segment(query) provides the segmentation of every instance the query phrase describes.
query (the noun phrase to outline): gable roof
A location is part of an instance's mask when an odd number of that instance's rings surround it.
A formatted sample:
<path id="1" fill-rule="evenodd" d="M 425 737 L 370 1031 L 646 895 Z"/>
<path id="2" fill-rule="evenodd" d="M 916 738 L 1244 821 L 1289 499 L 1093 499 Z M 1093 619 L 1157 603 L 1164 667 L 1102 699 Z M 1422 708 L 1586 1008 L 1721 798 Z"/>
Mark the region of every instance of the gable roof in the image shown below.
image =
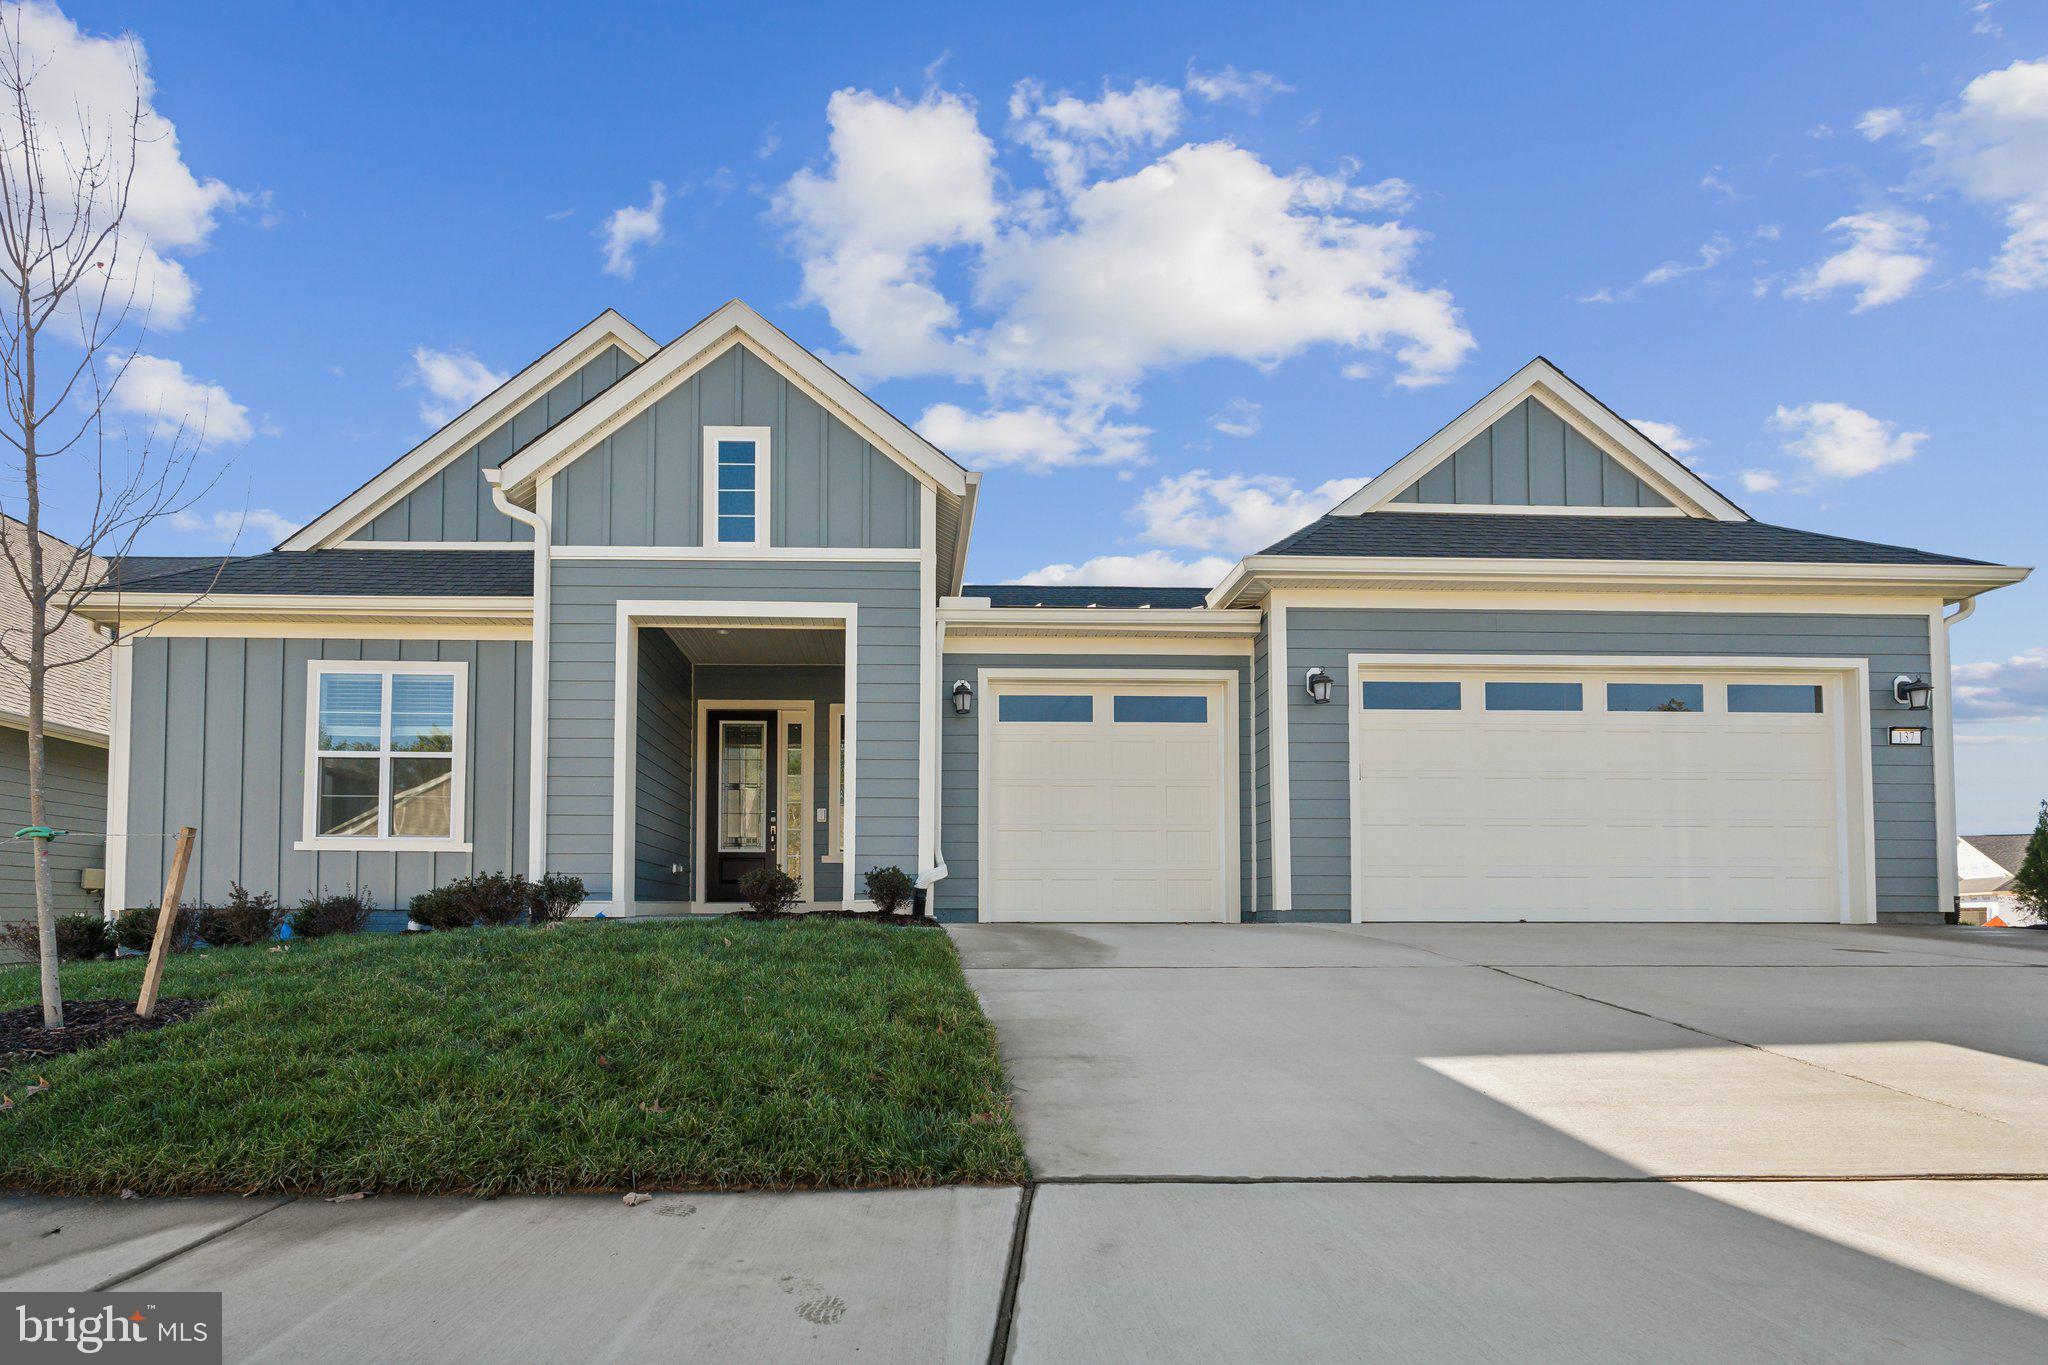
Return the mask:
<path id="1" fill-rule="evenodd" d="M 1965 842 L 2008 873 L 2016 873 L 2024 859 L 2027 846 L 2031 838 L 2031 833 L 1960 836 Z"/>
<path id="2" fill-rule="evenodd" d="M 1482 512 L 1434 513 L 1381 510 L 1369 516 L 1327 515 L 1258 553 L 1264 556 L 1441 557 L 1800 564 L 1984 566 L 1986 562 L 1755 522 L 1666 517 L 1620 518 L 1596 514 L 1535 516 Z"/>
<path id="3" fill-rule="evenodd" d="M 659 349 L 653 339 L 613 309 L 607 309 L 456 417 L 277 547 L 287 552 L 329 547 L 346 538 L 480 441 L 505 420 L 609 347 L 617 346 L 638 362 L 644 362 Z"/>
<path id="4" fill-rule="evenodd" d="M 1378 511 L 1526 399 L 1533 398 L 1577 430 L 1604 453 L 1688 516 L 1726 522 L 1747 521 L 1749 515 L 1707 484 L 1705 480 L 1618 415 L 1540 355 L 1332 510 L 1332 515 L 1356 515 Z"/>

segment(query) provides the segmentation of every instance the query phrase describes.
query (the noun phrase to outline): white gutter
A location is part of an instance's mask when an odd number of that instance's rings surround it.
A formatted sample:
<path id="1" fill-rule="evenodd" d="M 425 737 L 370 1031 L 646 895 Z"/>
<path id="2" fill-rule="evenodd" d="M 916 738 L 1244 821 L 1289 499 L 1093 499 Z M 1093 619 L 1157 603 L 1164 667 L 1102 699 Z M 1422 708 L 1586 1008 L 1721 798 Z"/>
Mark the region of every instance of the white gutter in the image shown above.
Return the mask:
<path id="1" fill-rule="evenodd" d="M 537 881 L 546 874 L 549 657 L 552 546 L 551 519 L 546 511 L 525 509 L 510 501 L 500 486 L 498 469 L 486 469 L 482 472 L 498 511 L 533 529 L 532 668 L 530 733 L 529 832 L 528 878 Z"/>

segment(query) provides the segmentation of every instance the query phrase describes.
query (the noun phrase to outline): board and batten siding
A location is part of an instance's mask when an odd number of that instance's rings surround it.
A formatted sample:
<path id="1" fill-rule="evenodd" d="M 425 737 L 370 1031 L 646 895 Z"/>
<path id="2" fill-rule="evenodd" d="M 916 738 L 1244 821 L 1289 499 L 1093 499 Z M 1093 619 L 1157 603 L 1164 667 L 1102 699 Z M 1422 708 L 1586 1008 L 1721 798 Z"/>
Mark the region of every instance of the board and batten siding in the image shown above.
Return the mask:
<path id="1" fill-rule="evenodd" d="M 1347 662 L 1350 653 L 1407 653 L 1865 658 L 1869 661 L 1869 742 L 1872 765 L 1878 913 L 1925 912 L 1939 907 L 1933 746 L 1892 747 L 1887 728 L 1902 715 L 1891 696 L 1891 679 L 1902 672 L 1926 676 L 1930 670 L 1929 623 L 1924 615 L 1502 611 L 1293 607 L 1287 609 L 1287 677 L 1321 665 L 1336 681 L 1332 703 L 1315 706 L 1300 689 L 1287 689 L 1293 905 L 1297 917 L 1348 920 L 1351 902 L 1349 724 L 1356 699 Z"/>
<path id="2" fill-rule="evenodd" d="M 481 471 L 495 466 L 607 389 L 636 365 L 626 352 L 613 345 L 516 412 L 343 542 L 507 542 L 531 540 L 531 529 L 506 517 L 493 504 Z"/>
<path id="3" fill-rule="evenodd" d="M 702 433 L 705 426 L 750 426 L 770 429 L 769 538 L 772 545 L 808 548 L 918 548 L 919 484 L 901 466 L 827 411 L 744 345 L 736 344 L 553 476 L 553 535 L 559 545 L 680 547 L 702 545 Z"/>
<path id="4" fill-rule="evenodd" d="M 57 914 L 98 913 L 101 898 L 81 885 L 85 870 L 103 867 L 107 803 L 108 750 L 45 735 L 45 821 L 50 827 L 66 832 L 49 844 L 53 901 Z M 28 738 L 25 730 L 0 727 L 0 817 L 7 833 L 29 825 Z M 0 840 L 0 922 L 35 918 L 33 845 L 28 840 Z"/>
<path id="5" fill-rule="evenodd" d="M 635 898 L 666 903 L 691 899 L 694 795 L 694 708 L 691 665 L 664 631 L 650 629 L 642 631 L 638 664 L 635 877 Z"/>
<path id="6" fill-rule="evenodd" d="M 969 923 L 979 918 L 979 785 L 980 781 L 979 708 L 993 703 L 987 696 L 977 695 L 976 712 L 964 717 L 953 714 L 949 690 L 956 679 L 975 680 L 980 669 L 1024 668 L 1049 672 L 1070 670 L 1082 681 L 1092 672 L 1119 670 L 1189 670 L 1232 671 L 1238 675 L 1237 717 L 1240 849 L 1250 849 L 1256 836 L 1252 788 L 1252 727 L 1245 714 L 1253 673 L 1250 659 L 1243 655 L 1028 654 L 948 651 L 943 657 L 940 680 L 941 722 L 940 850 L 949 874 L 933 888 L 932 908 L 938 919 Z M 1240 903 L 1248 917 L 1251 907 L 1250 859 L 1240 856 Z"/>
<path id="7" fill-rule="evenodd" d="M 315 891 L 359 889 L 379 909 L 403 909 L 414 894 L 473 872 L 525 870 L 532 646 L 525 641 L 353 640 L 142 637 L 132 643 L 132 688 L 128 716 L 130 757 L 125 864 L 129 907 L 155 904 L 161 895 L 172 834 L 187 823 L 200 831 L 187 886 L 190 899 L 219 902 L 237 881 L 253 892 L 274 892 L 287 907 Z M 468 665 L 464 837 L 471 853 L 298 851 L 303 834 L 309 663 L 324 659 L 373 664 L 384 661 L 462 662 Z"/>
<path id="8" fill-rule="evenodd" d="M 1402 504 L 1523 506 L 1670 507 L 1669 503 L 1533 396 L 1510 410 L 1390 500 L 1389 508 Z"/>
<path id="9" fill-rule="evenodd" d="M 920 568 L 918 564 L 742 561 L 720 563 L 626 560 L 555 562 L 549 660 L 548 867 L 583 878 L 594 901 L 612 900 L 611 876 L 616 624 L 619 600 L 669 601 L 684 616 L 692 600 L 851 603 L 858 608 L 857 789 L 856 867 L 849 875 L 890 863 L 916 875 L 917 823 Z"/>

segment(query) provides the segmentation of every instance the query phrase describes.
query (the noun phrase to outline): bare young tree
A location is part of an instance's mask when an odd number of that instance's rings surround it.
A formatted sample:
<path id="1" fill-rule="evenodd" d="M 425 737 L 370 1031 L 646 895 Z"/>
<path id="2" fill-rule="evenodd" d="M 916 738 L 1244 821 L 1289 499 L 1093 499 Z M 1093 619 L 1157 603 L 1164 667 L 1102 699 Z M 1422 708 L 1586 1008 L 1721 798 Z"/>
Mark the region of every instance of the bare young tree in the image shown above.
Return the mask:
<path id="1" fill-rule="evenodd" d="M 80 107 L 67 119 L 44 117 L 32 96 L 43 66 L 24 41 L 20 8 L 0 21 L 0 322 L 0 433 L 12 451 L 0 490 L 0 508 L 19 498 L 18 524 L 0 524 L 0 552 L 27 604 L 27 622 L 0 627 L 0 654 L 26 674 L 30 819 L 44 1024 L 63 1026 L 48 845 L 45 786 L 45 703 L 51 675 L 89 663 L 114 645 L 111 639 L 65 627 L 152 522 L 186 509 L 205 487 L 193 488 L 200 440 L 184 422 L 129 433 L 109 418 L 112 397 L 135 360 L 146 328 L 149 302 L 142 288 L 146 244 L 125 224 L 137 160 L 151 130 L 140 54 L 130 49 L 133 101 L 113 120 Z M 45 532 L 46 492 L 60 460 L 71 462 L 62 472 L 64 540 Z"/>

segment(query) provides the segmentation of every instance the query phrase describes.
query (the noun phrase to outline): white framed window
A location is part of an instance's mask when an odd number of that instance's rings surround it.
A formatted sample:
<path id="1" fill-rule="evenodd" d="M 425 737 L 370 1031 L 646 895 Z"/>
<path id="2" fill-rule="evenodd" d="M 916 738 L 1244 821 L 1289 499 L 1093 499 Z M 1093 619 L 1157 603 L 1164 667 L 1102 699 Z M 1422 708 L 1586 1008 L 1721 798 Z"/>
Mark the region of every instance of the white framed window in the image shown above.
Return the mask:
<path id="1" fill-rule="evenodd" d="M 703 539 L 706 547 L 762 548 L 768 545 L 771 483 L 770 429 L 765 427 L 706 426 L 703 430 Z"/>
<path id="2" fill-rule="evenodd" d="M 827 744 L 829 752 L 829 777 L 827 841 L 820 860 L 827 862 L 842 862 L 843 837 L 845 708 L 843 703 L 831 703 L 828 707 Z"/>
<path id="3" fill-rule="evenodd" d="M 305 793 L 302 850 L 379 850 L 470 851 L 464 839 L 467 665 L 463 663 L 311 661 L 308 666 Z"/>

